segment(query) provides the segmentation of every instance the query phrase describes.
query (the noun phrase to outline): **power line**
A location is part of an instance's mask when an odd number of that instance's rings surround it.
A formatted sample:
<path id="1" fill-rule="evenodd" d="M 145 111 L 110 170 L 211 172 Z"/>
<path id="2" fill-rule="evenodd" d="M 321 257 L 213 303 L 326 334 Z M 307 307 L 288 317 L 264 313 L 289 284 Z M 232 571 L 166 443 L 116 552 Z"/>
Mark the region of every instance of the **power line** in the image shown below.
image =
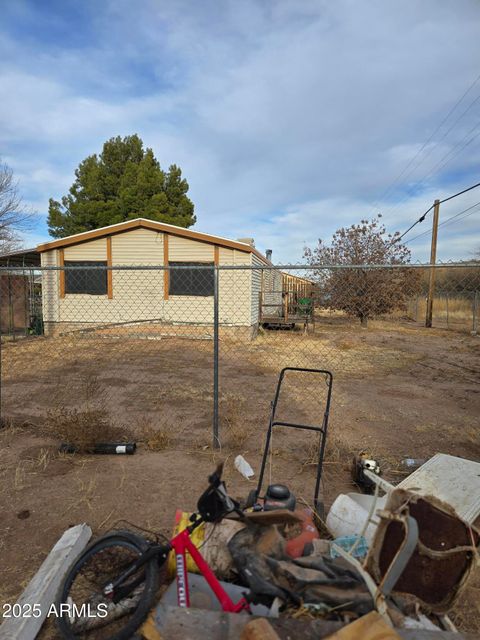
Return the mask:
<path id="1" fill-rule="evenodd" d="M 424 179 L 425 180 L 433 175 L 437 169 L 441 170 L 458 155 L 462 151 L 477 138 L 480 134 L 480 130 L 471 137 L 468 141 L 463 144 L 464 140 L 476 129 L 480 127 L 480 120 L 464 137 L 460 142 L 456 145 L 444 156 L 441 159 L 433 168 L 430 172 Z M 456 150 L 459 145 L 461 145 L 460 148 Z M 442 161 L 446 159 L 445 163 Z"/>
<path id="2" fill-rule="evenodd" d="M 468 141 L 464 142 L 474 130 L 480 127 L 480 121 L 478 121 L 457 144 L 444 155 L 431 170 L 420 179 L 415 185 L 418 185 L 424 182 L 434 174 L 437 169 L 441 170 L 450 162 L 459 155 L 459 153 L 476 139 L 480 134 L 480 130 Z M 409 189 L 406 194 L 394 207 L 387 210 L 390 214 L 398 210 L 402 203 L 406 201 L 413 193 L 413 189 Z"/>
<path id="3" fill-rule="evenodd" d="M 428 150 L 423 159 L 412 168 L 405 176 L 405 179 L 412 174 L 416 169 L 420 167 L 446 137 L 454 128 L 467 112 L 472 108 L 474 104 L 480 100 L 480 94 L 470 104 L 446 131 L 439 140 L 437 140 L 433 146 Z M 467 134 L 461 141 L 445 154 L 437 164 L 422 178 L 419 181 L 415 182 L 415 186 L 425 181 L 428 177 L 434 173 L 437 167 L 446 157 L 452 153 L 456 148 L 480 123 L 477 123 Z M 411 193 L 412 190 L 408 191 Z"/>
<path id="4" fill-rule="evenodd" d="M 459 192 L 440 201 L 440 203 L 444 203 L 461 195 L 480 186 L 480 182 Z"/>
<path id="5" fill-rule="evenodd" d="M 425 213 L 416 221 L 404 232 L 397 238 L 394 241 L 390 244 L 394 244 L 398 242 L 412 229 L 418 224 L 424 221 L 427 214 L 433 209 L 434 205 L 431 205 L 431 207 L 425 211 Z"/>
<path id="6" fill-rule="evenodd" d="M 398 242 L 418 224 L 424 221 L 429 212 L 435 207 L 431 204 L 430 208 L 425 211 L 408 229 L 390 243 L 390 246 Z M 440 204 L 444 203 L 472 190 L 480 186 L 480 182 L 465 189 L 439 201 Z M 445 221 L 438 226 L 441 226 L 448 221 Z M 418 235 L 423 235 L 430 232 L 425 232 Z M 408 242 L 412 241 L 414 239 L 407 241 Z M 468 211 L 469 209 L 464 210 Z"/>
<path id="7" fill-rule="evenodd" d="M 462 95 L 455 104 L 449 111 L 422 146 L 407 164 L 402 171 L 387 188 L 377 200 L 374 205 L 375 206 L 389 193 L 391 189 L 400 179 L 420 155 L 437 133 L 447 121 L 468 94 L 480 80 L 480 73 L 474 81 Z M 423 159 L 415 168 L 421 165 L 430 154 L 454 127 L 463 116 L 468 112 L 475 102 L 477 102 L 480 98 L 480 94 L 455 121 L 451 127 L 444 134 L 440 140 L 435 143 L 428 153 Z M 407 174 L 410 175 L 411 171 Z"/>
<path id="8" fill-rule="evenodd" d="M 473 205 L 461 211 L 442 222 L 438 225 L 439 227 L 444 226 L 455 221 L 459 221 L 472 215 L 478 211 L 470 211 L 480 205 L 480 201 Z M 430 234 L 430 230 L 427 230 L 410 239 L 405 242 L 405 245 L 423 236 Z M 467 214 L 460 218 L 458 217 L 465 213 Z"/>

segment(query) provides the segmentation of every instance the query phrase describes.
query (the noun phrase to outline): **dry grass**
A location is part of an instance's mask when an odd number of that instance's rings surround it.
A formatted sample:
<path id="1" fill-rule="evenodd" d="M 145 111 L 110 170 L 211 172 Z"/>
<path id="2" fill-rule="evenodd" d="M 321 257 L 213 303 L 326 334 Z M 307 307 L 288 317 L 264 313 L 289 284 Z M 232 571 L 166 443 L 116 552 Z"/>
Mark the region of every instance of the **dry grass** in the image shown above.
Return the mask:
<path id="1" fill-rule="evenodd" d="M 433 326 L 439 325 L 443 327 L 448 326 L 450 328 L 472 330 L 473 310 L 472 301 L 464 298 L 459 298 L 440 296 L 434 298 L 433 305 L 433 314 L 432 318 Z M 421 322 L 425 319 L 426 311 L 426 299 L 422 297 L 417 302 L 410 305 L 409 312 L 411 316 Z"/>
<path id="2" fill-rule="evenodd" d="M 160 427 L 156 429 L 153 425 L 142 427 L 139 441 L 143 442 L 147 449 L 151 451 L 161 451 L 169 448 L 172 442 L 172 435 L 169 429 Z"/>
<path id="3" fill-rule="evenodd" d="M 252 365 L 278 372 L 281 368 L 289 366 L 298 367 L 307 367 L 316 366 L 320 360 L 323 367 L 337 370 L 340 364 L 339 374 L 343 376 L 347 374 L 358 374 L 363 375 L 374 373 L 380 367 L 385 371 L 390 371 L 407 366 L 416 360 L 418 356 L 385 345 L 379 346 L 371 344 L 359 339 L 357 330 L 350 325 L 321 331 L 317 328 L 316 332 L 306 336 L 300 331 L 267 331 L 258 336 L 250 345 L 242 345 L 238 357 L 249 361 Z M 232 357 L 236 357 L 234 343 L 225 350 Z"/>
<path id="4" fill-rule="evenodd" d="M 14 479 L 13 486 L 16 491 L 22 490 L 25 486 L 26 482 L 26 471 L 24 463 L 20 462 L 15 469 Z"/>
<path id="5" fill-rule="evenodd" d="M 92 408 L 80 409 L 69 409 L 65 407 L 61 407 L 48 412 L 45 429 L 48 434 L 58 438 L 63 442 L 73 445 L 78 452 L 86 453 L 91 452 L 97 443 L 126 442 L 132 439 L 132 435 L 129 429 L 123 426 L 112 425 L 105 410 Z"/>
<path id="6" fill-rule="evenodd" d="M 97 483 L 97 479 L 95 475 L 93 477 L 83 478 L 80 472 L 77 472 L 75 480 L 77 484 L 77 489 L 75 493 L 75 497 L 68 505 L 64 513 L 67 513 L 72 510 L 77 510 L 82 507 L 86 507 L 89 511 L 93 511 L 96 497 Z"/>
<path id="7" fill-rule="evenodd" d="M 342 464 L 349 463 L 353 455 L 359 452 L 333 429 L 330 429 L 327 434 L 326 444 L 324 458 L 325 462 Z M 308 444 L 303 465 L 317 465 L 319 456 L 319 442 L 316 438 Z"/>
<path id="8" fill-rule="evenodd" d="M 233 393 L 226 393 L 221 396 L 219 404 L 219 412 L 221 419 L 220 427 L 221 431 L 223 444 L 235 451 L 243 449 L 246 443 L 253 434 L 254 431 L 253 426 L 247 419 L 246 403 L 244 397 Z"/>
<path id="9" fill-rule="evenodd" d="M 449 615 L 455 625 L 460 629 L 475 634 L 475 637 L 480 637 L 480 570 L 477 566 L 477 569 L 463 593 L 461 598 L 453 610 Z"/>
<path id="10" fill-rule="evenodd" d="M 102 407 L 106 405 L 109 398 L 107 391 L 95 375 L 90 374 L 82 377 L 78 391 L 78 401 L 81 406 L 72 408 L 62 405 L 62 386 L 59 386 L 58 396 L 54 399 L 54 408 L 47 412 L 44 428 L 47 434 L 59 438 L 62 442 L 73 445 L 78 452 L 85 453 L 91 452 L 97 443 L 124 442 L 132 439 L 132 431 L 125 426 L 113 424 L 110 419 L 107 411 Z"/>

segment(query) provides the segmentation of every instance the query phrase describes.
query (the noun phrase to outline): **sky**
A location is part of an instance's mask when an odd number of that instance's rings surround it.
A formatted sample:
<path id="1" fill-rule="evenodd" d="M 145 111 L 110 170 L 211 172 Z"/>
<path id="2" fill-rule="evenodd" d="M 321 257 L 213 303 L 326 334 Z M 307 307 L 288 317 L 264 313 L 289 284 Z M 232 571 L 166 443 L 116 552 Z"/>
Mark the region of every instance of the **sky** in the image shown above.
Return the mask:
<path id="1" fill-rule="evenodd" d="M 123 0 L 0 0 L 0 158 L 13 169 L 26 205 L 36 213 L 23 241 L 28 247 L 49 239 L 46 221 L 50 196 L 58 200 L 71 187 L 76 166 L 88 155 L 101 152 L 103 142 L 113 136 L 138 133 L 165 168 L 176 162 L 188 181 L 197 219 L 194 229 L 231 238 L 253 237 L 259 250 L 272 249 L 274 263 L 301 262 L 304 246 L 313 247 L 319 237 L 327 241 L 335 230 L 381 213 L 388 231 L 404 231 L 438 198 L 444 198 L 480 181 L 480 4 L 475 0 L 335 0 L 174 0 L 138 0 L 134 3 Z M 479 202 L 479 206 L 439 228 L 438 259 L 469 259 L 480 245 L 480 187 L 441 206 L 440 222 Z M 429 256 L 431 215 L 407 235 L 414 260 L 425 261 Z"/>

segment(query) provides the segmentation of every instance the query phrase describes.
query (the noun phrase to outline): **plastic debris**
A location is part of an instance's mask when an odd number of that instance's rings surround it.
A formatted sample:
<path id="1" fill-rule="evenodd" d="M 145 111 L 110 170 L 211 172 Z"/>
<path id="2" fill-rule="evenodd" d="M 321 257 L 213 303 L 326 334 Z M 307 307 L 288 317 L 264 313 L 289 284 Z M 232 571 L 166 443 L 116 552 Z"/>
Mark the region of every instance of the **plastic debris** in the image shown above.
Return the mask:
<path id="1" fill-rule="evenodd" d="M 329 530 L 335 537 L 339 537 L 348 535 L 363 534 L 369 546 L 372 543 L 379 520 L 375 514 L 376 510 L 384 508 L 386 502 L 386 498 L 353 493 L 348 494 L 341 494 L 336 498 L 331 507 L 326 519 L 326 524 Z M 369 520 L 369 512 L 373 512 L 372 513 Z"/>
<path id="2" fill-rule="evenodd" d="M 239 455 L 234 459 L 234 465 L 238 472 L 243 476 L 248 479 L 252 478 L 255 475 L 253 470 L 249 463 L 248 463 L 243 456 Z"/>
<path id="3" fill-rule="evenodd" d="M 352 535 L 340 536 L 334 540 L 334 544 L 342 548 L 355 557 L 361 559 L 367 556 L 368 550 L 368 545 L 364 536 Z M 336 551 L 334 546 L 330 546 L 330 554 L 331 558 L 340 557 L 340 554 Z"/>
<path id="4" fill-rule="evenodd" d="M 405 458 L 400 462 L 400 469 L 406 471 L 411 472 L 417 469 L 425 463 L 427 459 Z"/>

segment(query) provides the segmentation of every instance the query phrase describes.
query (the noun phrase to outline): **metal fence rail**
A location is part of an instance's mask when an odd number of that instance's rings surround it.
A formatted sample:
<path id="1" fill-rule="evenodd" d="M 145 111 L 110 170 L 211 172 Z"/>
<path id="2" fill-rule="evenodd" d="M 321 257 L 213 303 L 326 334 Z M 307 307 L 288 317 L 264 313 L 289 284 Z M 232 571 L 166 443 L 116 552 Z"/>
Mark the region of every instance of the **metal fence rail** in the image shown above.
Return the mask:
<path id="1" fill-rule="evenodd" d="M 62 421 L 105 420 L 143 432 L 166 428 L 174 439 L 186 438 L 200 446 L 240 445 L 265 419 L 276 376 L 283 366 L 328 368 L 336 375 L 360 375 L 378 367 L 396 366 L 388 348 L 362 347 L 361 332 L 401 326 L 420 335 L 425 329 L 429 273 L 435 269 L 435 295 L 432 301 L 433 328 L 470 333 L 478 332 L 480 308 L 480 263 L 431 265 L 288 265 L 265 267 L 222 265 L 136 265 L 113 267 L 84 265 L 0 269 L 1 411 L 4 418 L 58 426 Z M 308 412 L 310 390 L 302 383 L 291 389 L 285 412 Z"/>

